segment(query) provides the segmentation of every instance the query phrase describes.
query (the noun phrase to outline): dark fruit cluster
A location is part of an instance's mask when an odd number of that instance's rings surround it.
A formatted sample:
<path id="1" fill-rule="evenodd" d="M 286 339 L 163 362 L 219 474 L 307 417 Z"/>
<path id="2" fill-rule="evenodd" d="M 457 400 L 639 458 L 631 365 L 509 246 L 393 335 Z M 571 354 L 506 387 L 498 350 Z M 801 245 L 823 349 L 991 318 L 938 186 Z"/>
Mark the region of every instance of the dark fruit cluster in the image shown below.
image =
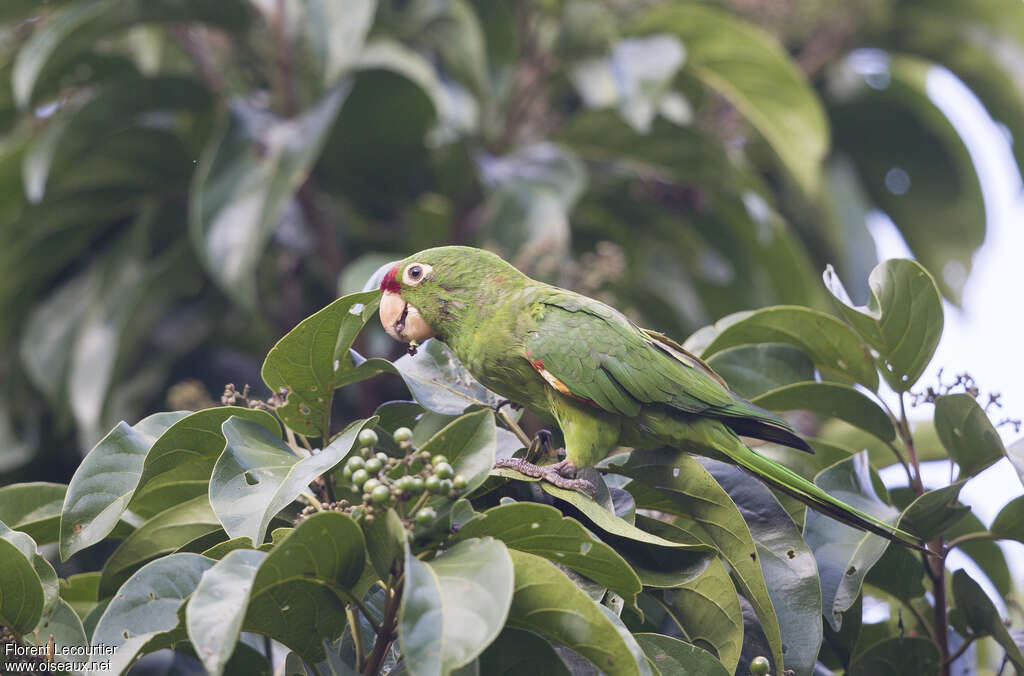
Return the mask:
<path id="1" fill-rule="evenodd" d="M 394 442 L 407 454 L 403 457 L 393 457 L 374 449 L 379 441 L 378 435 L 371 429 L 362 430 L 358 438 L 358 451 L 347 459 L 341 472 L 341 485 L 350 489 L 362 497 L 354 505 L 345 500 L 324 504 L 323 508 L 344 511 L 373 522 L 376 514 L 394 507 L 407 527 L 431 525 L 437 518 L 436 509 L 425 504 L 431 496 L 445 496 L 455 500 L 467 487 L 467 480 L 456 472 L 446 456 L 438 454 L 431 457 L 429 452 L 416 450 L 412 442 L 412 431 L 404 426 L 393 433 Z M 303 512 L 304 516 L 313 512 L 316 508 L 308 507 Z"/>

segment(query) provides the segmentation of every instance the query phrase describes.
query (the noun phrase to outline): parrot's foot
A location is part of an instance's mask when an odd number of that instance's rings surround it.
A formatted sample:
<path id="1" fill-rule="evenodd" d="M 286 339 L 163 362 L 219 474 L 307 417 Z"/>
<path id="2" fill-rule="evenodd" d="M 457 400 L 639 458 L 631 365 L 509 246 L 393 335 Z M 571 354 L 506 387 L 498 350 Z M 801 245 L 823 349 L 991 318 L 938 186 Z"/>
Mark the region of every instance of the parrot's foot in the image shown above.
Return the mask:
<path id="1" fill-rule="evenodd" d="M 514 410 L 518 410 L 522 409 L 522 405 L 508 399 L 503 399 L 496 403 L 493 407 L 496 412 L 500 411 L 501 407 L 508 406 Z"/>
<path id="2" fill-rule="evenodd" d="M 508 458 L 500 459 L 495 463 L 495 467 L 501 467 L 511 469 L 528 476 L 541 479 L 561 488 L 581 491 L 591 495 L 596 494 L 596 488 L 590 481 L 574 478 L 578 467 L 567 459 L 550 465 L 536 465 L 520 458 Z"/>

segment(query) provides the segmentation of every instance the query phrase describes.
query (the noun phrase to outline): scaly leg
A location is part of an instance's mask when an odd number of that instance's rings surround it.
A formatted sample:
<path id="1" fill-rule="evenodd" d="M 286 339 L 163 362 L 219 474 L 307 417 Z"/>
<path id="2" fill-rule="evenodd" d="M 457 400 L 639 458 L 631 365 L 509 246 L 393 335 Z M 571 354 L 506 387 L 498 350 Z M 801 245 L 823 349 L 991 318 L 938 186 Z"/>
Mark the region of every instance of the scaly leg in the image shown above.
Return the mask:
<path id="1" fill-rule="evenodd" d="M 578 490 L 593 496 L 597 489 L 590 481 L 574 478 L 577 471 L 577 466 L 567 459 L 550 465 L 537 465 L 520 458 L 499 459 L 494 466 L 511 469 L 528 476 L 541 479 L 561 488 L 572 490 Z"/>

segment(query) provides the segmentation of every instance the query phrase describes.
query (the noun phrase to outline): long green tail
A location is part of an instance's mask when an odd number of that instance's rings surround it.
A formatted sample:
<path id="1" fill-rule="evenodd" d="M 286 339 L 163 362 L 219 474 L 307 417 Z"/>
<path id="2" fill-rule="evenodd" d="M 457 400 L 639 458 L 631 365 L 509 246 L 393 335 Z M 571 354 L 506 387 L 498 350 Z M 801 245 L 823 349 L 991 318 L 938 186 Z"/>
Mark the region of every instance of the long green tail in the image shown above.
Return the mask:
<path id="1" fill-rule="evenodd" d="M 705 418 L 682 420 L 676 418 L 670 421 L 663 419 L 659 421 L 662 434 L 672 429 L 674 440 L 686 449 L 740 466 L 770 486 L 841 522 L 915 549 L 926 551 L 920 538 L 865 513 L 830 495 L 812 482 L 749 448 L 729 429 L 717 421 Z"/>

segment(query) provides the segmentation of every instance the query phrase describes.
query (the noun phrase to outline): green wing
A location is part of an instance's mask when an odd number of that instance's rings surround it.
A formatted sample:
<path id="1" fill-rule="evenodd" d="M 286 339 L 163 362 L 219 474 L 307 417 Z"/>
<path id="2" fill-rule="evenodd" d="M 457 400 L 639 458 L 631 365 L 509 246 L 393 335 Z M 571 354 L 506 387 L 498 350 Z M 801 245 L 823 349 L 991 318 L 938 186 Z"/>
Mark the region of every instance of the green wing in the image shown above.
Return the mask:
<path id="1" fill-rule="evenodd" d="M 644 405 L 658 404 L 686 413 L 718 418 L 740 434 L 774 441 L 805 450 L 810 450 L 785 421 L 737 396 L 726 387 L 724 381 L 699 359 L 662 335 L 639 328 L 619 312 L 598 301 L 568 292 L 558 291 L 541 301 L 536 328 L 528 333 L 524 342 L 527 358 L 558 390 L 564 387 L 571 396 L 588 401 L 607 411 L 630 417 L 637 416 Z"/>

